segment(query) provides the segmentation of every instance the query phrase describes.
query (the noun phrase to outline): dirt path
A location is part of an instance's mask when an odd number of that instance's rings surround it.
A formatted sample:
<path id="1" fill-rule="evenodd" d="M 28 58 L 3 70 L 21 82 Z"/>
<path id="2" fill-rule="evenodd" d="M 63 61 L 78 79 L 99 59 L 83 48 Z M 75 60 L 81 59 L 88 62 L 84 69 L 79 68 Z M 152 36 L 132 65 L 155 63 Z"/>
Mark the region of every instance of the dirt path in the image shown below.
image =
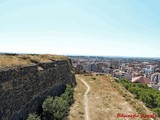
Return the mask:
<path id="1" fill-rule="evenodd" d="M 83 79 L 79 78 L 87 88 L 87 89 L 84 95 L 84 99 L 85 111 L 85 116 L 86 120 L 90 120 L 89 113 L 88 107 L 89 109 L 88 104 L 88 98 L 87 94 L 89 93 L 90 89 L 90 87 Z"/>
<path id="2" fill-rule="evenodd" d="M 127 115 L 128 114 L 132 115 L 137 114 L 136 110 L 133 108 L 132 107 L 118 91 L 114 88 L 110 82 L 110 77 L 107 78 L 102 76 L 80 76 L 80 80 L 81 79 L 84 81 L 89 85 L 91 90 L 87 96 L 88 96 L 89 107 L 88 109 L 90 117 L 90 120 L 123 120 L 127 119 L 128 120 L 132 120 L 129 118 L 124 118 L 122 117 L 118 118 L 117 115 L 119 114 L 123 114 Z M 140 118 L 134 118 L 134 120 L 140 120 Z"/>
<path id="3" fill-rule="evenodd" d="M 85 108 L 83 98 L 84 100 L 84 95 L 86 91 L 86 87 L 83 82 L 79 79 L 78 80 L 78 75 L 76 75 L 76 82 L 77 84 L 74 90 L 74 104 L 71 106 L 68 118 L 68 120 L 84 120 L 85 118 Z"/>
<path id="4" fill-rule="evenodd" d="M 75 101 L 71 108 L 70 109 L 68 120 L 134 120 L 130 118 L 119 117 L 118 119 L 117 115 L 119 114 L 132 115 L 137 114 L 137 112 L 125 99 L 119 92 L 111 83 L 111 79 L 110 77 L 100 76 L 93 75 L 95 76 L 93 76 L 77 75 L 76 78 L 77 85 L 75 89 L 74 95 L 74 99 Z M 135 118 L 133 119 L 136 120 L 140 120 L 140 118 Z"/>

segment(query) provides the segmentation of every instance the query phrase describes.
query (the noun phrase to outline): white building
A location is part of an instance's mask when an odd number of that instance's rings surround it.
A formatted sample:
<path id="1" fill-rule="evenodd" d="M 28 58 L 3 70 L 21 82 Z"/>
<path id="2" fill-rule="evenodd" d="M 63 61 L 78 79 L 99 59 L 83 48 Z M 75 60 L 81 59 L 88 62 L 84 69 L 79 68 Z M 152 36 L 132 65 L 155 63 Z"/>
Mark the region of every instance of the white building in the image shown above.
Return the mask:
<path id="1" fill-rule="evenodd" d="M 151 80 L 153 83 L 160 84 L 160 73 L 156 73 L 151 75 Z"/>

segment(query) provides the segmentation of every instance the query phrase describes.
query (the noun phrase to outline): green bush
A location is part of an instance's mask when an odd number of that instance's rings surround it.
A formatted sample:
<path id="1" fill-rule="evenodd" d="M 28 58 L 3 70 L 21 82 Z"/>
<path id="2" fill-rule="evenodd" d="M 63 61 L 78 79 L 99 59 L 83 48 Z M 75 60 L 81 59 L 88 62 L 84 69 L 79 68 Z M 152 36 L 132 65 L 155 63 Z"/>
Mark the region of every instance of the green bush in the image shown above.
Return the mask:
<path id="1" fill-rule="evenodd" d="M 68 115 L 69 107 L 73 102 L 73 89 L 71 85 L 66 85 L 66 89 L 64 93 L 59 97 L 56 96 L 53 100 L 53 97 L 49 97 L 44 101 L 42 106 L 43 110 L 44 119 L 47 120 L 65 120 L 67 115 Z"/>
<path id="2" fill-rule="evenodd" d="M 56 97 L 53 99 L 52 97 L 48 97 L 44 102 L 42 108 L 43 106 L 44 115 L 44 119 L 47 120 L 63 120 L 67 114 L 68 108 L 69 108 L 69 104 L 68 104 L 67 100 L 66 100 L 61 97 Z"/>
<path id="3" fill-rule="evenodd" d="M 59 96 L 53 97 L 55 98 L 48 96 L 45 100 L 42 105 L 43 113 L 41 114 L 43 118 L 43 120 L 66 120 L 66 116 L 67 117 L 70 105 L 73 103 L 73 94 L 74 90 L 71 85 L 66 85 L 66 87 L 65 91 L 62 95 L 58 97 Z M 40 120 L 40 116 L 39 118 L 36 114 L 29 114 L 29 118 L 28 116 L 27 120 Z"/>
<path id="4" fill-rule="evenodd" d="M 65 93 L 61 95 L 62 98 L 66 100 L 67 100 L 67 101 L 70 106 L 73 102 L 73 94 L 74 90 L 71 85 L 68 85 L 67 83 Z"/>
<path id="5" fill-rule="evenodd" d="M 28 120 L 40 120 L 40 117 L 33 113 L 31 115 L 30 113 L 27 119 Z"/>
<path id="6" fill-rule="evenodd" d="M 151 109 L 158 114 L 159 117 L 160 115 L 160 108 L 153 108 L 155 109 Z"/>
<path id="7" fill-rule="evenodd" d="M 136 98 L 142 101 L 146 104 L 146 106 L 150 108 L 154 111 L 160 116 L 160 92 L 157 90 L 153 88 L 149 88 L 146 84 L 138 83 L 133 83 L 129 81 L 124 79 L 120 79 L 120 83 L 128 90 L 133 94 L 136 95 Z"/>

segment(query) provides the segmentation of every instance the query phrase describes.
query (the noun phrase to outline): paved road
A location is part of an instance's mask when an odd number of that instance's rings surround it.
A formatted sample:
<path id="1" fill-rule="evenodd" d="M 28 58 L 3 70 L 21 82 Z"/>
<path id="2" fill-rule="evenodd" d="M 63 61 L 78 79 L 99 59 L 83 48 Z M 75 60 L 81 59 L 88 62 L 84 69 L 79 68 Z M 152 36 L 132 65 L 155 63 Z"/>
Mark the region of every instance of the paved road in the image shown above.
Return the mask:
<path id="1" fill-rule="evenodd" d="M 84 95 L 84 100 L 85 110 L 85 114 L 86 118 L 85 116 L 86 120 L 90 120 L 89 112 L 88 107 L 89 106 L 88 103 L 88 98 L 87 94 L 88 94 L 90 90 L 90 86 L 82 79 L 78 77 L 83 83 L 87 88 L 87 89 Z"/>

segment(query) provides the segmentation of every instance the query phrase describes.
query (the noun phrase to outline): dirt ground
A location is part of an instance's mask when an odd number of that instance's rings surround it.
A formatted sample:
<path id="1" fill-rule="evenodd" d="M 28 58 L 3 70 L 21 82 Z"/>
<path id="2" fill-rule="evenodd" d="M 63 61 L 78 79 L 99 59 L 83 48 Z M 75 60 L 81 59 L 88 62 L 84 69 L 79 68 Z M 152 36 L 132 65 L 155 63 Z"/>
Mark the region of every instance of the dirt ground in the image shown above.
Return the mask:
<path id="1" fill-rule="evenodd" d="M 110 81 L 111 78 L 110 77 L 98 76 L 85 76 L 81 75 L 79 77 L 87 82 L 91 89 L 88 95 L 88 99 L 90 119 L 93 120 L 134 120 L 138 120 L 142 119 L 139 117 L 135 117 L 134 119 L 130 117 L 118 117 L 118 114 L 129 115 L 138 115 L 138 113 L 136 111 L 125 99 L 117 90 L 117 89 L 113 87 Z M 86 88 L 82 82 L 78 79 L 77 80 L 77 85 L 75 89 L 75 102 L 71 108 L 69 115 L 69 120 L 83 120 L 86 118 L 84 117 L 85 113 L 83 99 Z"/>

